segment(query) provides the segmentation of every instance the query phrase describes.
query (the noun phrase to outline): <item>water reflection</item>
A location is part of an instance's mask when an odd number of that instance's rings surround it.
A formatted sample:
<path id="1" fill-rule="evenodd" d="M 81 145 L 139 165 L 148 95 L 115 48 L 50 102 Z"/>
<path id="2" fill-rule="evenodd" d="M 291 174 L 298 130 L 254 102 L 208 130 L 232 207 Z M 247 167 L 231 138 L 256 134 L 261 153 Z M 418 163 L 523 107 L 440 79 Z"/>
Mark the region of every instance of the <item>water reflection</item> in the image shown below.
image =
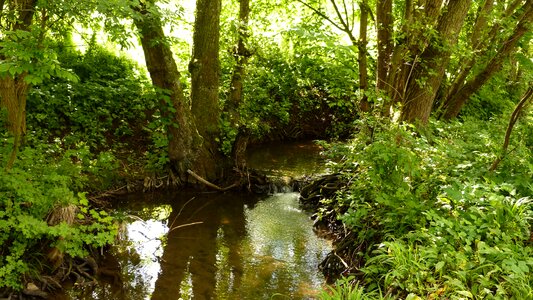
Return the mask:
<path id="1" fill-rule="evenodd" d="M 311 299 L 324 281 L 316 267 L 331 248 L 327 242 L 316 237 L 312 231 L 312 225 L 307 215 L 299 210 L 296 193 L 279 194 L 260 201 L 244 199 L 242 194 L 224 194 L 186 195 L 181 194 L 166 198 L 165 203 L 146 204 L 137 208 L 126 203 L 124 208 L 132 215 L 135 211 L 140 218 L 127 225 L 124 240 L 114 248 L 115 264 L 121 273 L 120 280 L 101 284 L 95 288 L 72 289 L 69 293 L 72 299 L 274 299 Z"/>
<path id="2" fill-rule="evenodd" d="M 307 215 L 298 209 L 297 193 L 287 193 L 274 195 L 245 212 L 247 223 L 247 235 L 245 239 L 246 250 L 243 256 L 246 265 L 243 285 L 239 299 L 270 299 L 274 294 L 285 299 L 299 299 L 312 297 L 323 282 L 323 277 L 317 273 L 317 266 L 330 249 L 329 243 L 316 237 L 312 231 L 312 227 Z"/>
<path id="3" fill-rule="evenodd" d="M 221 242 L 228 247 L 227 256 L 227 266 L 231 271 L 231 277 L 235 278 L 235 282 L 239 282 L 242 274 L 242 265 L 241 256 L 236 252 L 239 248 L 240 240 L 245 236 L 245 221 L 243 215 L 243 205 L 228 205 L 227 201 L 236 202 L 232 199 L 224 199 L 219 194 L 205 197 L 192 199 L 184 204 L 170 215 L 171 225 L 161 262 L 161 271 L 156 282 L 152 299 L 169 299 L 169 297 L 188 299 L 193 295 L 195 299 L 210 299 L 214 298 L 217 280 L 217 245 Z"/>
<path id="4" fill-rule="evenodd" d="M 263 173 L 272 175 L 297 177 L 305 175 L 321 173 L 325 172 L 324 164 L 324 160 L 320 155 L 322 148 L 313 141 L 296 141 L 294 142 L 274 143 L 250 148 L 247 153 L 247 162 L 249 167 L 259 170 Z"/>

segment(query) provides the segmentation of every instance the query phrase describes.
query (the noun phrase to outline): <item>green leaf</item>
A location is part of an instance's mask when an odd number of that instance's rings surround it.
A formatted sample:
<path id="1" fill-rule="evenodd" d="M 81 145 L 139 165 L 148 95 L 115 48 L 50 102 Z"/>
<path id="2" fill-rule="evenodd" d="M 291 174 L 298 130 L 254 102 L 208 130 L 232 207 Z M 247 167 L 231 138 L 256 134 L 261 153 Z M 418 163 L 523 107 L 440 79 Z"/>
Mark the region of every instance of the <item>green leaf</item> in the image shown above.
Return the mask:
<path id="1" fill-rule="evenodd" d="M 410 293 L 406 298 L 406 300 L 421 300 L 422 298 L 417 295 L 413 293 Z"/>
<path id="2" fill-rule="evenodd" d="M 473 298 L 473 296 L 471 292 L 467 291 L 457 291 L 457 293 L 461 295 L 469 298 Z"/>
<path id="3" fill-rule="evenodd" d="M 435 266 L 435 270 L 438 272 L 439 271 L 444 267 L 445 263 L 444 261 L 439 261 Z"/>
<path id="4" fill-rule="evenodd" d="M 13 64 L 11 63 L 2 62 L 1 64 L 0 62 L 0 73 L 4 73 L 8 72 L 8 71 Z"/>

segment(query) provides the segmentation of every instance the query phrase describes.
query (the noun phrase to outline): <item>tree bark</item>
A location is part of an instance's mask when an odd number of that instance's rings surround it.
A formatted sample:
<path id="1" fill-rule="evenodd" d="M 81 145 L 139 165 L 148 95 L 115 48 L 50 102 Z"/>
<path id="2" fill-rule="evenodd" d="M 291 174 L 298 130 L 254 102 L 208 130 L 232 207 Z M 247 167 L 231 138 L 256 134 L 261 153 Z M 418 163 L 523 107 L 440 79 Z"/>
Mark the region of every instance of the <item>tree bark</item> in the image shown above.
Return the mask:
<path id="1" fill-rule="evenodd" d="M 249 135 L 246 129 L 240 128 L 239 123 L 240 116 L 239 109 L 243 99 L 243 82 L 246 71 L 245 67 L 251 55 L 250 51 L 246 46 L 246 42 L 249 36 L 249 31 L 248 26 L 250 11 L 250 0 L 240 0 L 239 17 L 239 23 L 237 43 L 236 48 L 234 53 L 235 65 L 231 79 L 227 110 L 230 116 L 230 120 L 232 127 L 237 128 L 238 132 L 232 148 L 232 155 L 234 160 L 235 166 L 238 170 L 244 170 L 246 167 L 246 151 L 249 139 Z"/>
<path id="2" fill-rule="evenodd" d="M 471 42 L 473 49 L 477 49 L 482 39 L 485 35 L 486 30 L 488 22 L 488 17 L 492 11 L 494 6 L 494 0 L 485 0 L 485 2 L 481 8 L 478 14 L 471 33 Z"/>
<path id="3" fill-rule="evenodd" d="M 160 111 L 163 118 L 167 119 L 169 123 L 166 127 L 167 134 L 169 142 L 168 151 L 170 162 L 177 172 L 181 180 L 185 180 L 187 170 L 193 168 L 192 164 L 195 160 L 194 142 L 194 136 L 197 135 L 192 119 L 188 101 L 184 95 L 182 86 L 180 82 L 180 74 L 178 70 L 169 45 L 166 40 L 159 16 L 153 14 L 153 10 L 143 6 L 138 9 L 142 16 L 141 18 L 136 18 L 135 23 L 139 31 L 141 43 L 145 57 L 146 65 L 151 77 L 153 85 L 159 89 L 160 97 Z"/>
<path id="4" fill-rule="evenodd" d="M 7 112 L 7 127 L 8 131 L 14 134 L 22 134 L 22 137 L 26 132 L 26 99 L 29 86 L 24 80 L 26 73 L 15 75 L 6 74 L 4 78 L 0 78 L 0 103 L 1 107 L 5 108 Z M 15 16 L 15 20 L 7 19 L 7 16 L 0 15 L 0 21 L 4 21 L 6 27 L 13 31 L 20 30 L 27 31 L 32 22 L 36 7 L 36 0 L 32 0 L 14 1 L 12 0 L 7 3 L 10 10 L 6 14 Z M 4 61 L 9 59 L 0 54 L 0 60 Z M 4 2 L 0 6 L 3 10 Z M 3 38 L 9 39 L 9 36 Z"/>
<path id="5" fill-rule="evenodd" d="M 385 90 L 387 86 L 387 79 L 392 51 L 393 44 L 392 37 L 393 24 L 392 5 L 392 0 L 386 0 L 382 1 L 377 1 L 376 13 L 377 29 L 377 43 L 378 53 L 377 70 L 376 68 L 377 75 L 376 86 L 378 90 Z"/>
<path id="6" fill-rule="evenodd" d="M 439 40 L 431 42 L 422 54 L 421 57 L 422 64 L 419 64 L 414 70 L 413 77 L 409 79 L 406 97 L 403 104 L 401 119 L 411 123 L 419 122 L 423 125 L 427 124 L 438 89 L 443 79 L 445 70 L 448 65 L 452 49 L 457 43 L 458 37 L 469 9 L 471 0 L 449 1 L 446 9 L 439 19 L 437 26 L 437 31 L 439 35 Z"/>
<path id="7" fill-rule="evenodd" d="M 22 74 L 14 74 L 16 75 L 6 74 L 0 78 L 0 107 L 6 110 L 7 114 L 7 129 L 14 137 L 14 141 L 12 150 L 6 166 L 7 171 L 13 167 L 19 148 L 26 133 L 26 106 L 27 94 L 30 86 L 25 80 L 27 73 L 23 72 Z M 9 10 L 6 14 L 14 16 L 13 20 L 8 19 L 4 14 L 4 1 L 2 1 L 0 8 L 0 21 L 3 21 L 5 27 L 14 31 L 20 30 L 24 31 L 28 31 L 32 23 L 36 8 L 36 0 L 24 0 L 20 1 L 9 1 L 8 6 Z M 0 55 L 0 60 L 3 61 L 11 59 Z M 10 39 L 7 35 L 5 38 Z"/>
<path id="8" fill-rule="evenodd" d="M 400 102 L 403 100 L 405 91 L 405 84 L 408 72 L 411 67 L 408 65 L 409 59 L 408 50 L 409 48 L 410 34 L 407 34 L 399 40 L 393 49 L 390 61 L 390 64 L 387 76 L 386 93 L 388 103 L 385 104 L 383 115 L 388 116 L 392 104 Z M 412 0 L 406 0 L 405 5 L 405 9 L 403 17 L 403 21 L 402 32 L 409 32 L 411 27 L 411 23 L 413 20 L 413 4 Z M 416 58 L 416 54 L 411 52 L 411 55 Z"/>
<path id="9" fill-rule="evenodd" d="M 13 77 L 6 76 L 0 79 L 0 93 L 1 107 L 5 108 L 7 112 L 7 130 L 13 135 L 14 139 L 13 147 L 8 161 L 6 167 L 7 171 L 13 167 L 19 148 L 26 133 L 26 104 L 27 94 L 30 87 L 24 80 L 25 74 Z"/>
<path id="10" fill-rule="evenodd" d="M 359 5 L 360 7 L 360 31 L 358 43 L 358 53 L 359 75 L 359 88 L 362 94 L 360 102 L 360 107 L 363 112 L 368 112 L 370 109 L 370 105 L 366 94 L 368 87 L 367 55 L 367 32 L 368 20 L 369 8 L 366 1 L 361 1 Z"/>
<path id="11" fill-rule="evenodd" d="M 376 70 L 376 87 L 377 97 L 383 98 L 383 106 L 381 109 L 381 114 L 386 117 L 390 116 L 392 101 L 392 94 L 390 92 L 388 80 L 391 67 L 392 67 L 393 40 L 393 25 L 392 0 L 376 1 L 377 42 L 378 58 Z M 409 4 L 409 1 L 406 1 L 406 8 Z"/>
<path id="12" fill-rule="evenodd" d="M 531 25 L 533 21 L 533 1 L 529 0 L 523 6 L 524 12 L 511 36 L 505 41 L 496 54 L 487 64 L 480 73 L 466 83 L 455 93 L 450 95 L 445 104 L 445 111 L 443 117 L 448 120 L 457 117 L 461 109 L 468 99 L 476 92 L 496 73 L 501 69 L 506 58 L 516 50 L 516 47 L 521 38 L 531 29 Z"/>
<path id="13" fill-rule="evenodd" d="M 438 20 L 443 0 L 407 0 L 405 3 L 404 20 L 402 28 L 404 35 L 394 48 L 391 60 L 389 72 L 388 76 L 387 93 L 390 99 L 390 104 L 405 101 L 409 80 L 412 78 L 414 70 L 419 67 L 421 55 L 429 43 L 427 32 L 433 30 Z"/>
<path id="14" fill-rule="evenodd" d="M 196 7 L 196 15 L 194 27 L 193 42 L 193 49 L 191 61 L 189 65 L 189 70 L 191 74 L 191 89 L 192 111 L 196 124 L 198 130 L 202 139 L 202 148 L 197 168 L 201 168 L 199 175 L 209 180 L 216 178 L 219 170 L 218 163 L 221 159 L 216 140 L 219 136 L 219 121 L 220 117 L 219 96 L 219 76 L 220 78 L 219 54 L 220 18 L 221 8 L 221 0 L 198 0 Z"/>

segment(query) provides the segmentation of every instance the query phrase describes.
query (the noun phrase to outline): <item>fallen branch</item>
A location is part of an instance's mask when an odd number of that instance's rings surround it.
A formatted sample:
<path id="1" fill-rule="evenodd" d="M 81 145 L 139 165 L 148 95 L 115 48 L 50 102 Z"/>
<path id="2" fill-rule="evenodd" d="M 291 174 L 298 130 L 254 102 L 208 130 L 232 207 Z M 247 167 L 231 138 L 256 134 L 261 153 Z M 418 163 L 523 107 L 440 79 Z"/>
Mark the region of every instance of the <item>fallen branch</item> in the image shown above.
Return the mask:
<path id="1" fill-rule="evenodd" d="M 189 168 L 186 172 L 195 178 L 197 180 L 207 186 L 216 190 L 221 191 L 225 191 L 229 190 L 238 186 L 238 182 L 235 183 L 227 187 L 223 188 L 220 187 L 206 180 L 191 170 Z"/>
<path id="2" fill-rule="evenodd" d="M 105 198 L 116 195 L 120 191 L 124 189 L 128 189 L 128 185 L 125 185 L 123 186 L 113 190 L 109 190 L 101 193 L 97 195 L 88 197 L 87 199 L 91 201 L 96 202 L 98 199 Z"/>

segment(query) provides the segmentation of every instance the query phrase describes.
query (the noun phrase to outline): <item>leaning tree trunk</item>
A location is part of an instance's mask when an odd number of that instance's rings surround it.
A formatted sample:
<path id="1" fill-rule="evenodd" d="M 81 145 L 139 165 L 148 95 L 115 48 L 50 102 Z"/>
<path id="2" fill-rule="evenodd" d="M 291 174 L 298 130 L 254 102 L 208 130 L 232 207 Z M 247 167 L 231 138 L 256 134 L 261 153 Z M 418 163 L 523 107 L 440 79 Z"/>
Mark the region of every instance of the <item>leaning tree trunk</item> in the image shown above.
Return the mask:
<path id="1" fill-rule="evenodd" d="M 432 42 L 421 55 L 421 62 L 414 70 L 413 77 L 409 79 L 406 96 L 404 100 L 401 117 L 403 121 L 412 123 L 419 122 L 423 125 L 427 124 L 438 89 L 444 77 L 444 73 L 449 62 L 452 48 L 457 44 L 458 37 L 465 19 L 470 7 L 471 0 L 460 0 L 456 1 L 450 1 L 446 9 L 439 19 L 437 27 L 437 31 L 439 34 L 439 43 Z"/>
<path id="2" fill-rule="evenodd" d="M 170 49 L 170 45 L 167 43 L 159 16 L 153 14 L 153 12 L 145 6 L 138 8 L 142 16 L 134 21 L 140 34 L 140 38 L 146 61 L 146 65 L 151 77 L 153 85 L 157 88 L 160 95 L 160 110 L 162 117 L 167 119 L 171 122 L 166 127 L 167 135 L 169 140 L 168 151 L 169 158 L 173 168 L 176 170 L 181 180 L 185 180 L 188 169 L 192 168 L 191 164 L 195 159 L 195 154 L 193 142 L 194 138 L 197 134 L 192 121 L 189 105 L 184 95 L 182 86 L 180 82 L 180 75 Z"/>
<path id="3" fill-rule="evenodd" d="M 458 69 L 450 72 L 450 74 L 456 74 L 451 84 L 447 90 L 445 98 L 442 102 L 442 108 L 449 104 L 449 99 L 453 97 L 465 85 L 466 81 L 472 70 L 478 61 L 485 61 L 490 56 L 491 49 L 493 45 L 499 45 L 503 43 L 499 36 L 503 25 L 507 19 L 512 18 L 520 19 L 520 14 L 516 15 L 520 10 L 516 10 L 523 0 L 515 0 L 506 7 L 502 16 L 500 16 L 500 22 L 496 22 L 490 27 L 488 26 L 489 16 L 494 10 L 494 1 L 486 0 L 483 6 L 480 8 L 470 36 L 471 44 L 470 56 L 462 59 Z M 438 113 L 444 114 L 444 111 Z"/>
<path id="4" fill-rule="evenodd" d="M 445 112 L 443 117 L 448 120 L 457 117 L 461 109 L 468 99 L 476 92 L 496 73 L 501 69 L 506 58 L 515 51 L 518 43 L 525 34 L 531 30 L 531 25 L 533 21 L 533 1 L 529 0 L 523 6 L 524 12 L 517 26 L 509 38 L 505 41 L 496 54 L 487 64 L 481 72 L 466 83 L 455 93 L 450 95 L 450 97 L 446 99 L 445 106 Z"/>
<path id="5" fill-rule="evenodd" d="M 533 87 L 529 87 L 529 89 L 525 93 L 520 101 L 515 108 L 510 118 L 509 122 L 504 139 L 504 142 L 502 147 L 501 152 L 494 161 L 488 171 L 494 171 L 498 166 L 505 156 L 510 142 L 510 137 L 513 129 L 520 116 L 521 113 L 527 109 L 528 103 L 533 97 Z"/>
<path id="6" fill-rule="evenodd" d="M 240 120 L 239 108 L 242 102 L 243 96 L 243 82 L 245 74 L 245 67 L 251 55 L 250 51 L 246 46 L 246 42 L 249 36 L 249 31 L 248 26 L 250 10 L 250 0 L 240 0 L 238 36 L 236 49 L 234 53 L 235 65 L 231 80 L 228 101 L 228 111 L 233 128 L 234 127 L 238 129 L 238 133 L 233 145 L 232 154 L 237 170 L 244 170 L 246 167 L 246 159 L 245 155 L 249 139 L 249 132 L 244 128 L 239 128 L 239 118 Z"/>
<path id="7" fill-rule="evenodd" d="M 222 158 L 218 150 L 219 126 L 220 113 L 219 102 L 219 80 L 220 76 L 219 55 L 220 20 L 221 4 L 221 0 L 197 0 L 193 39 L 193 49 L 191 61 L 189 65 L 189 70 L 191 74 L 191 89 L 192 111 L 196 124 L 198 130 L 202 138 L 202 147 L 199 153 L 200 157 L 196 162 L 200 175 L 209 180 L 210 179 L 216 179 L 221 168 Z"/>

